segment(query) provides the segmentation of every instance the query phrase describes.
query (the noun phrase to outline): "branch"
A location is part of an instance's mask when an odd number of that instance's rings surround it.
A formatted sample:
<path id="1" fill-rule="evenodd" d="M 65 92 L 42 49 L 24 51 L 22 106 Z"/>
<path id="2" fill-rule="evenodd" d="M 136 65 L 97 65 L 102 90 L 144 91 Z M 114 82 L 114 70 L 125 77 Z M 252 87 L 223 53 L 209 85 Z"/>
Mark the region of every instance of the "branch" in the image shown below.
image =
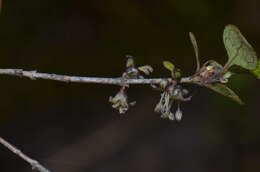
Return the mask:
<path id="1" fill-rule="evenodd" d="M 73 76 L 61 75 L 44 73 L 40 73 L 36 71 L 25 71 L 21 69 L 0 69 L 0 74 L 7 75 L 17 76 L 21 77 L 25 77 L 29 78 L 33 80 L 38 79 L 43 79 L 52 80 L 70 83 L 68 82 L 83 83 L 87 83 L 106 84 L 113 85 L 134 84 L 159 84 L 164 81 L 170 81 L 173 79 L 169 78 L 159 78 L 139 79 L 127 79 L 119 77 L 117 78 L 112 78 L 92 77 L 87 77 Z M 183 83 L 195 83 L 189 78 L 191 77 L 184 77 L 186 78 L 182 78 L 180 82 Z"/>
<path id="2" fill-rule="evenodd" d="M 35 169 L 39 171 L 40 172 L 51 172 L 43 166 L 38 162 L 36 160 L 32 159 L 26 155 L 17 148 L 2 138 L 0 136 L 0 143 L 3 145 L 15 154 L 17 155 L 24 160 L 29 163 L 32 167 L 32 169 Z"/>

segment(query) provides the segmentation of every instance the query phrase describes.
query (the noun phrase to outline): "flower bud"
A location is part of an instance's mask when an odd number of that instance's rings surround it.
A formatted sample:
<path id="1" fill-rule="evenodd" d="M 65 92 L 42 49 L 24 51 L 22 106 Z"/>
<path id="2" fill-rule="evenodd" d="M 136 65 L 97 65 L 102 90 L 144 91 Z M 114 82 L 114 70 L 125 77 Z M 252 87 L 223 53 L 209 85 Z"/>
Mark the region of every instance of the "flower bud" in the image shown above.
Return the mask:
<path id="1" fill-rule="evenodd" d="M 182 119 L 182 115 L 183 115 L 181 110 L 180 107 L 178 107 L 176 112 L 175 115 L 176 120 L 179 121 Z"/>

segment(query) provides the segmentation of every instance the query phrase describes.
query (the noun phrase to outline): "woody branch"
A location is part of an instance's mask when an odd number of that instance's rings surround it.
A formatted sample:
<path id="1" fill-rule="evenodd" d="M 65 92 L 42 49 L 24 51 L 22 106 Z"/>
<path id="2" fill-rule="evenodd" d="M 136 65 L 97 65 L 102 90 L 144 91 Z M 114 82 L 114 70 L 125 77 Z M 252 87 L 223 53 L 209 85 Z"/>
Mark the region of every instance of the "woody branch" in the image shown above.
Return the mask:
<path id="1" fill-rule="evenodd" d="M 72 76 L 54 74 L 42 73 L 35 71 L 25 71 L 22 69 L 0 69 L 0 75 L 9 75 L 23 77 L 29 78 L 33 80 L 38 79 L 54 80 L 57 81 L 71 83 L 69 82 L 82 83 L 87 83 L 106 84 L 113 85 L 134 84 L 159 84 L 164 81 L 170 81 L 173 79 L 169 78 L 158 78 L 138 79 L 128 79 L 120 77 L 114 78 L 93 77 Z M 185 77 L 180 79 L 180 83 L 194 83 L 191 79 L 190 77 Z"/>
<path id="2" fill-rule="evenodd" d="M 0 143 L 3 145 L 15 154 L 24 160 L 32 166 L 32 169 L 34 169 L 40 172 L 51 172 L 43 166 L 37 161 L 31 158 L 25 154 L 20 150 L 14 146 L 4 139 L 0 137 Z"/>

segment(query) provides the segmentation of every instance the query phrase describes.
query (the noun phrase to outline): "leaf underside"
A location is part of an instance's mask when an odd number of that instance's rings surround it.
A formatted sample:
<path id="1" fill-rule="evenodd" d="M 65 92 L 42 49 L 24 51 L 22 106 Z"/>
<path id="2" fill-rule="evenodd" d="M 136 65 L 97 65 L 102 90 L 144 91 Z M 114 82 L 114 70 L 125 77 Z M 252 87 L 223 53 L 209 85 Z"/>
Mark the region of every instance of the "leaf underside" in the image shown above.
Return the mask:
<path id="1" fill-rule="evenodd" d="M 215 84 L 208 85 L 204 85 L 208 88 L 209 88 L 214 91 L 222 95 L 232 99 L 233 100 L 239 104 L 241 105 L 245 104 L 243 102 L 234 91 L 229 88 L 223 84 L 219 83 L 215 83 Z"/>
<path id="2" fill-rule="evenodd" d="M 244 37 L 236 26 L 232 25 L 227 25 L 224 30 L 223 37 L 223 41 L 229 58 L 228 62 L 225 67 L 226 69 L 233 65 L 237 65 L 248 70 L 252 70 L 256 69 L 258 62 L 257 55 L 253 48 Z"/>
<path id="3" fill-rule="evenodd" d="M 196 70 L 197 72 L 200 68 L 199 52 L 199 51 L 195 35 L 191 32 L 189 32 L 190 39 L 194 49 L 196 58 L 196 63 L 197 67 Z"/>

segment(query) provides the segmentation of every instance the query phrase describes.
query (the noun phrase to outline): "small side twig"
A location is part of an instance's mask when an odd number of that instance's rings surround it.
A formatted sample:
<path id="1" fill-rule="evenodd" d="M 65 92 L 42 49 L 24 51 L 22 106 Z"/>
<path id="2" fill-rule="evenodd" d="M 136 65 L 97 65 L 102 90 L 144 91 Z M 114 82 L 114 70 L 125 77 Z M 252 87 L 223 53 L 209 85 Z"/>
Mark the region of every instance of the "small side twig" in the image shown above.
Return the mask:
<path id="1" fill-rule="evenodd" d="M 20 150 L 11 144 L 1 137 L 0 138 L 0 143 L 3 145 L 15 154 L 24 160 L 32 166 L 32 169 L 38 170 L 40 172 L 50 172 L 50 170 L 49 170 L 43 166 L 37 161 L 31 158 L 26 155 Z"/>

